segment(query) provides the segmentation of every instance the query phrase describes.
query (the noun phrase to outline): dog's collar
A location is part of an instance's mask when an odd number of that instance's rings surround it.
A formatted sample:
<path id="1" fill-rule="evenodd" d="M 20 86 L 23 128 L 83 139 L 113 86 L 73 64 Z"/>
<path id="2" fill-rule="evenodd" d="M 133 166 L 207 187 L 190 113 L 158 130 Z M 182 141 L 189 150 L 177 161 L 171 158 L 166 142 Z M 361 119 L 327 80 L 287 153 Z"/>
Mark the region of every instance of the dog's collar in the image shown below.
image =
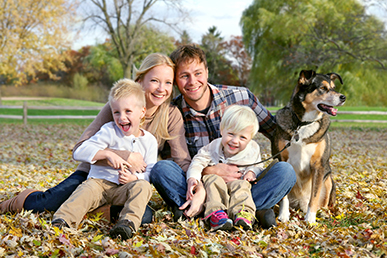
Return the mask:
<path id="1" fill-rule="evenodd" d="M 299 140 L 299 129 L 304 126 L 311 124 L 316 121 L 301 121 L 298 117 L 297 115 L 293 110 L 292 113 L 293 122 L 295 122 L 296 128 L 293 134 L 292 139 L 294 139 L 297 143 Z"/>
<path id="2" fill-rule="evenodd" d="M 292 116 L 294 123 L 295 121 L 296 128 L 300 128 L 300 127 L 308 125 L 313 123 L 314 122 L 316 121 L 302 121 L 298 118 L 297 114 L 293 111 L 292 112 Z"/>

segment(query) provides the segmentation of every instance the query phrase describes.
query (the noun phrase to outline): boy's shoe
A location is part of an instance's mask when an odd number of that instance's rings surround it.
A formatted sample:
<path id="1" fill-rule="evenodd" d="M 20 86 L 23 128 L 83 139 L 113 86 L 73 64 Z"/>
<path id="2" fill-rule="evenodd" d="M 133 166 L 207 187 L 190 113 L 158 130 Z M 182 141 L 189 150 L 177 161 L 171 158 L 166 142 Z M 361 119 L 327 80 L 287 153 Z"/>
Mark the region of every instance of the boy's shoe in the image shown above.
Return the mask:
<path id="1" fill-rule="evenodd" d="M 60 229 L 63 229 L 61 228 L 65 227 L 69 228 L 69 226 L 66 222 L 66 221 L 60 218 L 56 219 L 51 222 L 52 227 L 56 227 Z"/>
<path id="2" fill-rule="evenodd" d="M 232 229 L 233 225 L 233 223 L 231 219 L 230 219 L 225 211 L 221 210 L 218 210 L 208 215 L 210 224 L 212 230 L 228 230 Z"/>
<path id="3" fill-rule="evenodd" d="M 116 238 L 120 236 L 122 240 L 125 240 L 131 238 L 133 233 L 135 230 L 134 224 L 132 221 L 128 220 L 120 220 L 110 231 L 109 233 L 112 238 Z"/>
<path id="4" fill-rule="evenodd" d="M 254 217 L 251 213 L 244 211 L 241 210 L 240 212 L 236 214 L 236 217 L 234 221 L 235 226 L 239 227 L 240 225 L 245 230 L 251 230 L 254 222 Z"/>

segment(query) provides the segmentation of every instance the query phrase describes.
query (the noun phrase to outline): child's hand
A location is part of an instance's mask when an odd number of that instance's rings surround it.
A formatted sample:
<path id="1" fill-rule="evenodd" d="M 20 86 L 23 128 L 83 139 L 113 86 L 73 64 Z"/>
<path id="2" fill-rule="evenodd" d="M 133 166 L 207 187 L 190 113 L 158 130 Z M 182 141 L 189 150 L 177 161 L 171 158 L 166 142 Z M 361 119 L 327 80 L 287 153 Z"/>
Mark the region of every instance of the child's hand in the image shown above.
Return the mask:
<path id="1" fill-rule="evenodd" d="M 255 180 L 256 178 L 256 176 L 254 172 L 250 171 L 248 171 L 243 177 L 243 179 L 248 181 L 250 182 Z"/>
<path id="2" fill-rule="evenodd" d="M 127 170 L 123 171 L 125 172 L 119 171 L 119 178 L 118 180 L 120 184 L 124 184 L 134 181 L 138 179 L 136 175 L 133 174 L 129 171 Z"/>
<path id="3" fill-rule="evenodd" d="M 197 180 L 196 179 L 191 177 L 191 178 L 188 179 L 187 184 L 186 200 L 191 200 L 193 198 L 194 192 L 195 189 L 198 184 Z"/>

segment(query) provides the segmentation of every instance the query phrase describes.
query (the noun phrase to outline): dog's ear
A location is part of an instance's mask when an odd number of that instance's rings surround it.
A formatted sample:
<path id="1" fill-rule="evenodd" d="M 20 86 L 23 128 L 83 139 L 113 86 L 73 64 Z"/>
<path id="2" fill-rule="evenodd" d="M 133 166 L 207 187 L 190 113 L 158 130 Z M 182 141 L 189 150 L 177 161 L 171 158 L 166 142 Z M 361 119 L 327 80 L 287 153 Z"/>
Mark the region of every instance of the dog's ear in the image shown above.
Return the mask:
<path id="1" fill-rule="evenodd" d="M 340 75 L 336 73 L 328 73 L 327 75 L 331 77 L 329 78 L 333 81 L 337 79 L 339 79 L 340 83 L 343 84 L 343 83 L 342 79 Z"/>
<path id="2" fill-rule="evenodd" d="M 314 70 L 302 70 L 300 73 L 298 81 L 299 86 L 300 84 L 302 85 L 307 84 L 310 80 L 311 78 L 315 77 L 316 73 Z"/>

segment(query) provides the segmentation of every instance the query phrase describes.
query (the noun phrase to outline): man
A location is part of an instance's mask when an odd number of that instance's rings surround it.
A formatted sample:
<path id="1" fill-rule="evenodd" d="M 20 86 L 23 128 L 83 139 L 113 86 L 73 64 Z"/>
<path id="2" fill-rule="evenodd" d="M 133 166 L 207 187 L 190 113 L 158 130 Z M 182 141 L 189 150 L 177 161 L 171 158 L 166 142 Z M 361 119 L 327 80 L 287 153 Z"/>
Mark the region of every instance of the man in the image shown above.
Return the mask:
<path id="1" fill-rule="evenodd" d="M 197 153 L 199 149 L 215 139 L 221 136 L 219 127 L 222 115 L 227 107 L 234 104 L 245 105 L 251 107 L 257 116 L 261 133 L 271 140 L 275 125 L 274 117 L 261 105 L 256 97 L 247 89 L 243 87 L 215 86 L 208 83 L 208 68 L 204 52 L 197 45 L 181 45 L 170 56 L 176 66 L 175 77 L 175 82 L 181 94 L 173 102 L 182 111 L 186 133 L 187 144 L 192 158 Z M 252 195 L 257 209 L 256 216 L 263 228 L 269 228 L 276 225 L 275 215 L 272 207 L 282 199 L 292 188 L 296 181 L 296 175 L 291 165 L 285 162 L 278 162 L 271 167 L 267 174 L 251 187 Z M 182 216 L 181 209 L 186 208 L 186 175 L 180 168 L 171 161 L 165 160 L 157 162 L 151 172 L 151 181 L 162 197 L 173 209 L 175 220 Z M 238 171 L 238 166 L 220 163 L 204 170 L 202 174 L 216 174 L 220 176 L 227 182 L 238 179 L 242 176 Z M 200 211 L 199 207 L 191 207 L 184 213 L 191 217 L 197 215 Z"/>

